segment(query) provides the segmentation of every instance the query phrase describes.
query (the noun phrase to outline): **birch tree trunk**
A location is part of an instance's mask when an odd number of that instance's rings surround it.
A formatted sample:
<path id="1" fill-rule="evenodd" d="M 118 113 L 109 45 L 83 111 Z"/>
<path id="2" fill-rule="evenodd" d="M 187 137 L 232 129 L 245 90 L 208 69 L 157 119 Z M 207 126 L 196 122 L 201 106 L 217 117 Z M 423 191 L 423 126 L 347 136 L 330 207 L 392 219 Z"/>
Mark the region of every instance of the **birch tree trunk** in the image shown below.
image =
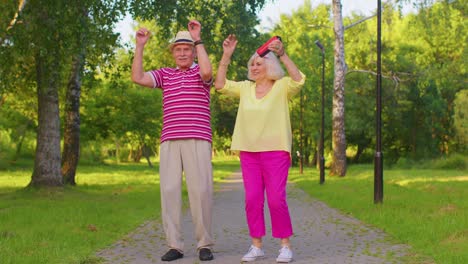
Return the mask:
<path id="1" fill-rule="evenodd" d="M 344 90 L 345 86 L 345 77 L 347 69 L 345 61 L 344 38 L 344 29 L 342 15 L 342 8 L 341 1 L 337 0 L 333 0 L 334 33 L 335 34 L 334 57 L 334 86 L 332 119 L 332 145 L 333 149 L 332 162 L 330 173 L 332 175 L 345 176 L 347 167 L 346 158 L 346 148 L 345 125 L 345 94 Z"/>
<path id="2" fill-rule="evenodd" d="M 80 103 L 82 80 L 83 71 L 86 58 L 87 35 L 89 32 L 85 29 L 77 32 L 77 37 L 78 41 L 77 46 L 77 52 L 73 58 L 70 77 L 67 87 L 65 110 L 64 139 L 64 143 L 62 157 L 62 167 L 61 171 L 63 178 L 65 184 L 76 185 L 75 177 L 80 155 Z M 88 11 L 86 7 L 82 5 L 81 9 L 79 22 L 86 27 L 88 16 Z"/>
<path id="3" fill-rule="evenodd" d="M 64 142 L 62 158 L 62 167 L 61 171 L 63 178 L 65 184 L 76 185 L 75 177 L 80 153 L 80 114 L 79 110 L 80 106 L 81 84 L 81 79 L 85 57 L 84 52 L 82 52 L 74 58 L 71 75 L 68 84 L 67 89 L 65 111 Z"/>
<path id="4" fill-rule="evenodd" d="M 24 8 L 25 5 L 27 1 L 25 0 L 20 0 L 18 4 L 18 11 L 16 12 L 14 17 L 9 24 L 7 28 L 7 30 L 9 30 L 16 24 L 17 20 L 18 17 Z"/>
<path id="5" fill-rule="evenodd" d="M 18 9 L 14 16 L 9 23 L 6 29 L 5 34 L 6 35 L 0 34 L 0 45 L 4 45 L 8 40 L 8 31 L 10 30 L 16 25 L 18 16 L 20 15 L 23 10 L 25 6 L 27 1 L 25 0 L 20 0 L 18 4 Z"/>

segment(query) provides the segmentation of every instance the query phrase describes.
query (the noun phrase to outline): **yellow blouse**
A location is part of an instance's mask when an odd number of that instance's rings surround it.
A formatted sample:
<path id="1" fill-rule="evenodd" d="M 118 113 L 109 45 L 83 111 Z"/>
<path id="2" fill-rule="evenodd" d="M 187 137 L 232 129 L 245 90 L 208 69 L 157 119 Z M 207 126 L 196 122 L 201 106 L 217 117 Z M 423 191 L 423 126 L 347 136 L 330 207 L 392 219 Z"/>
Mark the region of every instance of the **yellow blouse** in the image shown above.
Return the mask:
<path id="1" fill-rule="evenodd" d="M 232 140 L 231 149 L 238 151 L 247 151 L 251 152 L 272 151 L 284 150 L 291 153 L 292 137 L 288 100 L 300 91 L 304 84 L 306 76 L 301 72 L 302 79 L 298 83 L 289 77 L 285 77 L 275 82 L 271 90 L 262 99 L 257 99 L 255 93 L 256 82 L 248 81 L 244 81 L 238 82 L 227 80 L 225 86 L 218 91 L 228 96 L 241 98 L 240 99 Z"/>

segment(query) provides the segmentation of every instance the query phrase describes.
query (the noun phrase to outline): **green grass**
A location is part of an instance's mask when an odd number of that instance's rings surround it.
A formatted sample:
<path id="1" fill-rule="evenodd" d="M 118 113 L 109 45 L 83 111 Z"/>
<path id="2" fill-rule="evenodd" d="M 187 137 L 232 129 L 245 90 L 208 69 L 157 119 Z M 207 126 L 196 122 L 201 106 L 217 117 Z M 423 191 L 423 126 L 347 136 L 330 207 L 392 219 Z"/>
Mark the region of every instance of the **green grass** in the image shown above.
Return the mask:
<path id="1" fill-rule="evenodd" d="M 318 170 L 306 168 L 301 176 L 297 168 L 293 168 L 290 179 L 312 196 L 343 212 L 381 229 L 394 238 L 397 242 L 411 245 L 415 254 L 406 259 L 408 263 L 433 263 L 430 259 L 426 259 L 425 256 L 432 258 L 435 263 L 468 263 L 468 174 L 466 170 L 408 170 L 384 169 L 384 199 L 382 204 L 374 204 L 374 174 L 372 165 L 349 166 L 346 178 L 327 177 L 324 185 L 319 184 Z"/>
<path id="2" fill-rule="evenodd" d="M 32 164 L 27 163 L 21 164 L 16 164 L 6 171 L 0 171 L 0 263 L 4 264 L 43 263 L 51 264 L 58 263 L 99 263 L 98 259 L 94 256 L 97 250 L 101 249 L 113 243 L 146 221 L 153 219 L 159 219 L 159 206 L 160 200 L 158 176 L 158 167 L 150 168 L 145 164 L 131 164 L 88 166 L 80 166 L 76 178 L 78 186 L 62 188 L 28 189 L 23 188 L 29 183 L 32 172 Z M 215 179 L 219 180 L 237 170 L 239 166 L 237 160 L 225 161 L 213 160 Z"/>
<path id="3" fill-rule="evenodd" d="M 159 196 L 158 167 L 150 168 L 144 163 L 112 165 L 79 166 L 76 187 L 56 188 L 36 190 L 23 188 L 29 183 L 33 163 L 21 161 L 0 172 L 0 259 L 2 264 L 45 263 L 49 264 L 60 263 L 100 263 L 94 253 L 118 240 L 146 221 L 159 219 Z M 407 263 L 468 263 L 468 172 L 461 170 L 401 170 L 384 168 L 384 203 L 376 206 L 373 202 L 373 165 L 349 166 L 347 177 L 342 178 L 326 176 L 325 185 L 318 185 L 318 171 L 311 168 L 304 168 L 304 174 L 300 175 L 297 168 L 292 169 L 290 179 L 314 197 L 341 211 L 387 232 L 397 242 L 411 245 L 413 254 L 407 258 Z M 215 181 L 221 182 L 224 177 L 239 169 L 238 159 L 228 160 L 214 160 Z"/>

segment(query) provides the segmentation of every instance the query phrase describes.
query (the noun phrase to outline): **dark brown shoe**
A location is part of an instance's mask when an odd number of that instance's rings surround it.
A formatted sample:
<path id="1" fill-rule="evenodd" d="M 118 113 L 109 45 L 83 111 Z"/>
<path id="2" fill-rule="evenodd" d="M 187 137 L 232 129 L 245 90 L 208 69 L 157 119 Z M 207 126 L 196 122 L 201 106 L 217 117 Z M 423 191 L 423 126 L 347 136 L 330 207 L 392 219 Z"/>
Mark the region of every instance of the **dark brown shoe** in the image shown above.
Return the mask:
<path id="1" fill-rule="evenodd" d="M 171 261 L 176 260 L 183 257 L 185 255 L 179 251 L 175 249 L 171 249 L 167 251 L 161 258 L 162 261 Z"/>
<path id="2" fill-rule="evenodd" d="M 211 249 L 207 248 L 201 248 L 199 251 L 199 259 L 202 261 L 209 261 L 214 259 L 214 257 L 212 253 Z"/>

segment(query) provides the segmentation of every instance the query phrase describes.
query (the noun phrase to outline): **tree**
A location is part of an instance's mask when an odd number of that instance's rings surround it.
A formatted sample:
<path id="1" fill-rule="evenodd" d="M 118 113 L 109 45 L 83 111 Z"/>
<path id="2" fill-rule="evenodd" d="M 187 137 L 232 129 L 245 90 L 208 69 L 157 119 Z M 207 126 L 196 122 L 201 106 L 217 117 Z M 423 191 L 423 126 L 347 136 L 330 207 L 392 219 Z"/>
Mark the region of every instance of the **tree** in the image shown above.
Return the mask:
<path id="1" fill-rule="evenodd" d="M 333 0 L 333 14 L 334 24 L 335 42 L 334 53 L 335 57 L 334 72 L 333 113 L 333 117 L 332 121 L 333 125 L 332 137 L 333 145 L 333 149 L 332 164 L 330 172 L 331 175 L 345 176 L 347 167 L 346 160 L 346 147 L 345 124 L 345 77 L 347 70 L 347 66 L 345 60 L 344 37 L 344 29 L 342 15 L 342 8 L 341 1 L 337 0 Z"/>
<path id="2" fill-rule="evenodd" d="M 293 133 L 293 153 L 296 153 L 301 145 L 300 106 L 302 97 L 304 110 L 303 113 L 303 136 L 302 140 L 303 148 L 301 155 L 306 165 L 314 164 L 318 164 L 317 154 L 318 150 L 320 132 L 321 108 L 321 76 L 322 60 L 321 53 L 314 43 L 317 39 L 327 47 L 330 46 L 332 39 L 332 32 L 326 29 L 331 27 L 331 22 L 329 19 L 330 9 L 329 5 L 320 5 L 313 9 L 310 1 L 305 1 L 303 6 L 289 16 L 282 16 L 280 23 L 273 33 L 283 37 L 287 51 L 290 57 L 294 59 L 299 68 L 307 77 L 305 85 L 302 91 L 302 95 L 294 97 L 291 103 L 291 117 Z M 326 92 L 325 103 L 325 116 L 330 117 L 330 99 L 331 93 Z M 325 131 L 331 131 L 331 122 L 326 122 L 325 127 Z M 326 57 L 325 63 L 328 64 L 331 52 L 325 52 Z M 331 74 L 326 74 L 326 80 L 331 80 Z M 326 141 L 329 141 L 329 133 L 325 133 Z M 297 156 L 293 154 L 293 160 L 297 161 Z M 327 70 L 332 67 L 326 66 Z M 330 82 L 325 80 L 325 84 Z"/>
<path id="3" fill-rule="evenodd" d="M 20 0 L 18 4 L 17 10 L 13 14 L 12 10 L 15 10 L 11 7 L 15 4 L 13 2 L 5 3 L 3 4 L 1 9 L 0 10 L 2 14 L 10 14 L 3 16 L 0 20 L 2 25 L 8 24 L 6 25 L 8 25 L 4 31 L 2 30 L 3 35 L 2 33 L 0 36 L 0 45 L 4 45 L 8 40 L 8 31 L 12 29 L 16 24 L 18 22 L 18 18 L 21 12 L 22 12 L 27 1 L 25 0 Z M 8 18 L 9 19 L 10 19 L 7 24 L 3 22 L 7 22 Z"/>
<path id="4" fill-rule="evenodd" d="M 16 71 L 22 68 L 11 62 L 20 54 L 16 54 L 12 48 L 13 44 L 12 35 L 16 29 L 15 25 L 24 23 L 17 18 L 22 14 L 26 1 L 24 0 L 17 4 L 12 1 L 3 3 L 0 7 L 0 25 L 3 25 L 0 29 L 0 108 L 6 100 L 6 96 L 5 93 L 14 89 L 20 78 L 16 72 Z M 31 65 L 23 61 L 21 65 Z"/>
<path id="5" fill-rule="evenodd" d="M 438 1 L 426 8 L 421 8 L 414 22 L 420 30 L 419 34 L 425 48 L 421 54 L 427 58 L 421 61 L 425 67 L 425 71 L 422 78 L 427 88 L 433 86 L 436 91 L 432 91 L 439 95 L 433 99 L 441 98 L 443 102 L 431 105 L 435 107 L 441 106 L 445 108 L 437 117 L 433 116 L 431 127 L 433 140 L 437 142 L 435 155 L 442 153 L 447 155 L 450 151 L 450 139 L 454 137 L 455 132 L 453 129 L 453 116 L 455 95 L 461 90 L 466 88 L 464 84 L 466 77 L 466 50 L 467 44 L 466 20 L 464 14 L 466 14 L 466 6 L 458 1 Z"/>
<path id="6" fill-rule="evenodd" d="M 26 29 L 26 34 L 30 34 L 37 39 L 28 39 L 34 44 L 31 48 L 35 63 L 38 105 L 38 121 L 36 153 L 35 158 L 34 169 L 29 186 L 59 186 L 63 185 L 60 169 L 60 126 L 58 90 L 61 84 L 60 75 L 60 70 L 63 66 L 61 56 L 61 45 L 62 39 L 61 24 L 61 18 L 57 11 L 53 11 L 54 9 L 59 10 L 64 10 L 63 2 L 50 0 L 49 3 L 30 3 L 26 9 L 25 19 L 31 27 Z M 37 32 L 43 32 L 39 35 Z"/>
<path id="7" fill-rule="evenodd" d="M 462 153 L 466 153 L 468 144 L 468 107 L 466 107 L 468 104 L 468 90 L 465 89 L 457 93 L 456 98 L 454 102 L 454 123 L 456 134 L 455 141 L 457 141 L 458 150 Z"/>
<path id="8" fill-rule="evenodd" d="M 376 25 L 375 14 L 365 17 L 360 14 L 353 13 L 350 17 L 344 19 L 345 25 L 345 32 L 346 44 L 345 42 L 347 71 L 346 78 L 346 89 L 345 93 L 346 103 L 346 135 L 347 149 L 354 150 L 355 154 L 351 161 L 354 162 L 370 162 L 370 155 L 363 155 L 369 153 L 367 150 L 375 143 L 375 84 L 376 73 L 375 68 L 376 55 L 375 48 L 375 31 Z M 395 22 L 395 20 L 387 19 L 393 15 L 393 8 L 387 5 L 384 9 L 387 15 L 386 21 L 390 21 Z M 388 76 L 383 73 L 382 78 L 391 78 L 395 76 Z M 384 26 L 394 27 L 393 24 Z M 392 71 L 396 72 L 396 70 L 389 67 Z M 387 104 L 391 100 L 385 100 Z"/>
<path id="9" fill-rule="evenodd" d="M 12 69 L 1 68 L 1 72 L 10 73 L 19 76 L 19 80 L 14 80 L 13 85 L 17 85 L 18 90 L 25 89 L 18 84 L 32 83 L 36 86 L 38 102 L 38 126 L 37 133 L 35 163 L 30 186 L 59 186 L 63 184 L 60 168 L 61 161 L 60 148 L 60 126 L 59 103 L 59 91 L 63 86 L 64 73 L 72 68 L 72 63 L 71 59 L 83 50 L 79 40 L 83 35 L 78 33 L 84 29 L 88 29 L 89 23 L 82 24 L 83 19 L 91 19 L 105 25 L 101 28 L 109 31 L 109 24 L 115 23 L 119 16 L 115 15 L 113 7 L 121 7 L 122 1 L 101 3 L 100 1 L 86 1 L 66 3 L 62 1 L 51 0 L 38 2 L 29 2 L 17 12 L 18 16 L 17 23 L 9 31 L 7 44 L 2 46 L 2 54 L 8 54 L 12 52 L 13 56 L 7 55 Z M 99 34 L 100 42 L 106 44 L 107 34 Z M 89 17 L 85 16 L 88 10 L 92 13 Z M 74 69 L 83 69 L 79 65 Z M 108 18 L 101 14 L 109 14 Z M 127 6 L 124 1 L 123 7 Z"/>
<path id="10" fill-rule="evenodd" d="M 81 81 L 85 60 L 85 52 L 84 50 L 75 55 L 72 64 L 72 68 L 66 92 L 65 113 L 64 136 L 61 171 L 65 184 L 76 185 L 75 176 L 80 154 L 80 109 Z"/>
<path id="11" fill-rule="evenodd" d="M 221 10 L 239 10 L 252 14 L 263 5 L 264 1 L 255 1 L 228 3 L 221 1 L 165 1 L 133 1 L 128 5 L 126 0 L 105 1 L 91 0 L 76 2 L 67 2 L 55 0 L 36 2 L 20 2 L 19 7 L 11 4 L 1 8 L 2 20 L 8 21 L 8 34 L 0 31 L 2 61 L 8 61 L 13 67 L 0 67 L 0 75 L 5 76 L 13 76 L 7 73 L 24 72 L 19 79 L 29 82 L 33 81 L 37 91 L 38 105 L 38 117 L 37 144 L 34 170 L 30 185 L 37 186 L 59 186 L 63 184 L 61 177 L 59 91 L 64 85 L 63 80 L 66 72 L 70 72 L 66 120 L 64 156 L 64 174 L 73 175 L 79 155 L 79 121 L 80 75 L 87 64 L 92 71 L 92 66 L 86 58 L 89 50 L 99 50 L 95 56 L 105 60 L 109 53 L 103 52 L 100 47 L 109 48 L 115 46 L 116 37 L 103 31 L 111 32 L 112 27 L 128 8 L 135 17 L 147 18 L 156 16 L 159 23 L 167 30 L 166 35 L 186 26 L 187 15 L 194 17 L 204 15 L 207 32 L 218 31 L 220 17 L 210 15 Z M 3 78 L 0 87 L 7 86 Z M 29 62 L 27 64 L 20 64 L 21 59 Z M 99 41 L 92 37 L 96 35 L 100 37 Z M 207 43 L 216 43 L 206 38 Z M 82 31 L 89 30 L 89 34 Z"/>
<path id="12" fill-rule="evenodd" d="M 62 167 L 61 171 L 65 184 L 76 185 L 75 176 L 80 155 L 80 109 L 81 89 L 85 66 L 89 72 L 93 73 L 97 65 L 104 65 L 109 62 L 114 53 L 113 49 L 119 46 L 117 42 L 117 34 L 109 30 L 118 20 L 126 10 L 125 1 L 119 1 L 103 3 L 99 0 L 91 0 L 84 2 L 80 2 L 78 7 L 73 8 L 78 28 L 71 28 L 72 33 L 70 42 L 71 48 L 71 61 L 70 74 L 66 90 L 64 122 L 64 140 L 62 156 Z M 107 4 L 105 8 L 101 8 L 103 4 Z"/>

